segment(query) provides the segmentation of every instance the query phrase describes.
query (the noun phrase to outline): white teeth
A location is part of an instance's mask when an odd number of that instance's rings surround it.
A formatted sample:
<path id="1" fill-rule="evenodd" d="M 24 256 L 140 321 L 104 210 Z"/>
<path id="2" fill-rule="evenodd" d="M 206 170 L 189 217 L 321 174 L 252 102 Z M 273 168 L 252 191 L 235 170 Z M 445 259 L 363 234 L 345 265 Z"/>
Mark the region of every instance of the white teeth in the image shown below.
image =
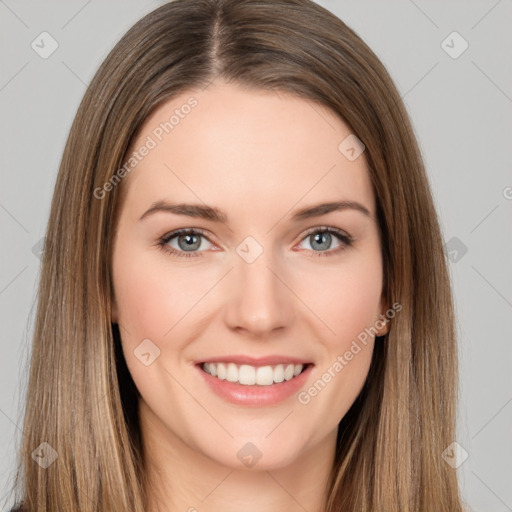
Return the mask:
<path id="1" fill-rule="evenodd" d="M 290 364 L 291 365 L 287 365 L 284 371 L 284 380 L 290 380 L 294 375 L 294 369 L 295 369 L 294 365 Z"/>
<path id="2" fill-rule="evenodd" d="M 214 363 L 210 363 L 210 367 L 212 366 L 216 366 L 217 372 L 217 378 L 224 380 L 226 379 L 226 366 L 222 363 L 220 363 L 216 365 Z"/>
<path id="3" fill-rule="evenodd" d="M 233 363 L 203 363 L 202 367 L 205 372 L 221 380 L 226 380 L 230 382 L 237 382 L 243 385 L 258 385 L 265 386 L 290 380 L 299 375 L 302 371 L 305 365 L 299 364 L 295 365 L 291 364 L 280 364 L 273 366 L 254 367 L 249 365 L 237 365 Z"/>
<path id="4" fill-rule="evenodd" d="M 254 385 L 256 382 L 256 372 L 254 367 L 247 365 L 241 365 L 239 369 L 239 377 L 238 379 L 239 383 L 246 385 Z"/>
<path id="5" fill-rule="evenodd" d="M 271 366 L 265 366 L 256 368 L 256 383 L 259 385 L 272 385 L 274 382 L 274 374 L 273 370 Z"/>
<path id="6" fill-rule="evenodd" d="M 274 382 L 279 383 L 284 381 L 284 368 L 282 364 L 278 365 L 277 365 L 274 370 Z"/>
<path id="7" fill-rule="evenodd" d="M 229 363 L 227 367 L 226 378 L 227 381 L 232 382 L 237 382 L 238 380 L 238 370 L 235 364 L 233 363 Z"/>

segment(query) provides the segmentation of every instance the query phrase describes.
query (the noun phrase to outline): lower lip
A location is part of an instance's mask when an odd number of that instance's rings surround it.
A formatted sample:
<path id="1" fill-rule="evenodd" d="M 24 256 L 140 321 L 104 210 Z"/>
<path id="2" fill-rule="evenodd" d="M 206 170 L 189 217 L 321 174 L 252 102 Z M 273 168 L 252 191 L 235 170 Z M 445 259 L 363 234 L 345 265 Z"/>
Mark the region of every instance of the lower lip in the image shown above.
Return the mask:
<path id="1" fill-rule="evenodd" d="M 309 364 L 305 370 L 297 376 L 287 381 L 266 386 L 254 385 L 243 385 L 236 382 L 230 382 L 226 380 L 221 380 L 205 372 L 199 364 L 195 366 L 205 381 L 216 394 L 227 401 L 238 405 L 257 406 L 262 406 L 276 404 L 288 398 L 299 391 L 308 378 L 313 368 L 314 364 Z"/>

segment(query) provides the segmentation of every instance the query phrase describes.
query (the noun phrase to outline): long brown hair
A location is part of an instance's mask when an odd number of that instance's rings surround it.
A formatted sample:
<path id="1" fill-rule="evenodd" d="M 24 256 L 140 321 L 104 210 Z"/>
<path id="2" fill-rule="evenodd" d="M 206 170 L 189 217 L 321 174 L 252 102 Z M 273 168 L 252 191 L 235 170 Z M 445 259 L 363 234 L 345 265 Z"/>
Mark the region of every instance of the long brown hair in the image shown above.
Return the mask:
<path id="1" fill-rule="evenodd" d="M 147 500 L 147 483 L 136 410 L 138 395 L 121 353 L 118 327 L 111 323 L 111 253 L 122 182 L 98 198 L 98 192 L 124 165 L 127 152 L 146 117 L 164 101 L 192 88 L 205 88 L 215 77 L 253 88 L 290 92 L 328 107 L 346 123 L 366 147 L 365 154 L 376 198 L 384 269 L 384 288 L 389 304 L 399 302 L 402 306 L 385 338 L 376 343 L 370 371 L 363 390 L 340 423 L 335 461 L 328 487 L 327 511 L 460 512 L 461 508 L 456 472 L 442 459 L 442 452 L 454 439 L 457 390 L 457 355 L 450 284 L 438 221 L 418 145 L 402 100 L 386 69 L 361 38 L 332 13 L 309 0 L 176 0 L 156 9 L 134 25 L 109 54 L 94 77 L 78 109 L 62 159 L 53 198 L 44 247 L 24 421 L 24 432 L 16 481 L 17 499 L 30 512 L 144 511 Z M 35 462 L 33 451 L 45 441 L 58 455 L 57 461 L 45 469 Z"/>

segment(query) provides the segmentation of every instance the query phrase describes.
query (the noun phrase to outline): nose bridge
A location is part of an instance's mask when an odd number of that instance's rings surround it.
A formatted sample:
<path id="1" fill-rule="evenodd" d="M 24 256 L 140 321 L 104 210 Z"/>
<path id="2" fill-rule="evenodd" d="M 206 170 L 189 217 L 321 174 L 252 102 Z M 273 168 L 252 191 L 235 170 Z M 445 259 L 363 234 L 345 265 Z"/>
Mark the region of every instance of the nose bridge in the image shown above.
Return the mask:
<path id="1" fill-rule="evenodd" d="M 293 317 L 293 296 L 282 281 L 285 281 L 284 276 L 280 278 L 281 268 L 270 248 L 260 249 L 249 239 L 237 248 L 238 255 L 235 260 L 235 268 L 231 278 L 230 285 L 233 289 L 229 296 L 226 315 L 226 322 L 233 328 L 249 331 L 256 335 L 265 335 L 276 329 L 290 325 Z"/>

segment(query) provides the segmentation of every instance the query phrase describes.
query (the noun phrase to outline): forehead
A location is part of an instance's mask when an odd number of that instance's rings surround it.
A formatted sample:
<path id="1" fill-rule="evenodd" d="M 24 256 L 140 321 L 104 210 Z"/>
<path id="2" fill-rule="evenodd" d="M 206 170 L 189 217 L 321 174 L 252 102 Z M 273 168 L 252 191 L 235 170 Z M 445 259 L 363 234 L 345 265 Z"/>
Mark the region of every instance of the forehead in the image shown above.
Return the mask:
<path id="1" fill-rule="evenodd" d="M 149 203 L 162 199 L 201 202 L 250 214 L 271 209 L 274 215 L 301 203 L 309 204 L 320 201 L 352 200 L 364 202 L 370 211 L 374 213 L 374 198 L 364 152 L 356 159 L 349 159 L 343 149 L 353 136 L 349 127 L 333 112 L 322 105 L 287 93 L 244 88 L 237 85 L 214 82 L 204 90 L 190 90 L 163 103 L 146 120 L 128 155 L 138 151 L 140 160 L 125 179 L 126 199 L 134 208 L 147 208 Z M 144 146 L 150 149 L 141 151 Z"/>

